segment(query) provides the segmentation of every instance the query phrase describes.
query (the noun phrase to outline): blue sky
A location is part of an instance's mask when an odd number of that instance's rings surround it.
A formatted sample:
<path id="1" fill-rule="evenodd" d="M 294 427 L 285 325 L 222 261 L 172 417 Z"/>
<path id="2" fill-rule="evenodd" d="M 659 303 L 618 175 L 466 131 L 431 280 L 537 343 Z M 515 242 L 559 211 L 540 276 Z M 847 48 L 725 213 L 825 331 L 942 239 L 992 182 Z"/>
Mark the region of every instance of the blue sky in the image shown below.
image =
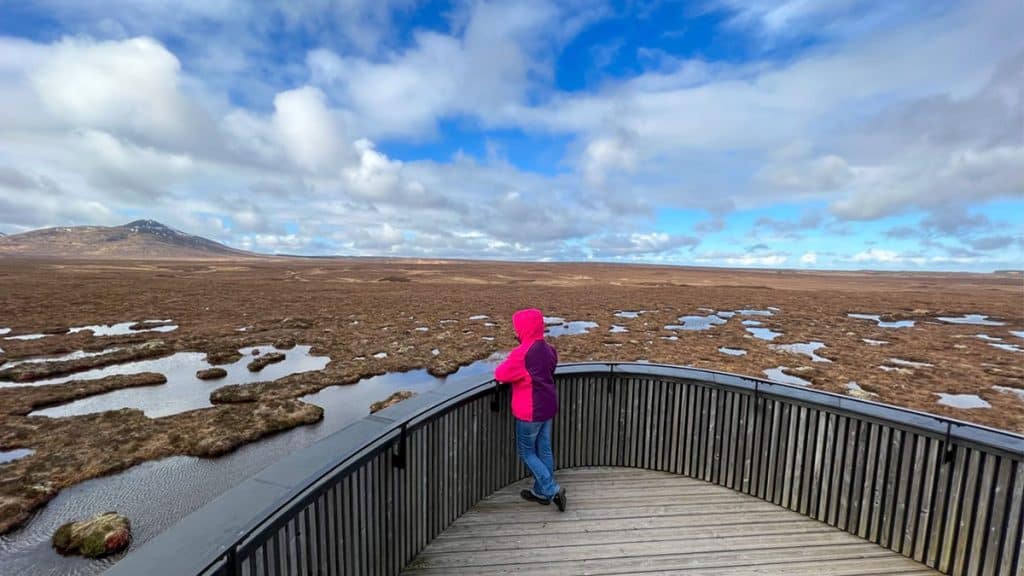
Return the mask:
<path id="1" fill-rule="evenodd" d="M 754 267 L 989 271 L 1024 267 L 1024 9 L 1016 0 L 873 2 L 854 0 L 731 0 L 612 2 L 542 0 L 429 2 L 410 0 L 311 0 L 248 2 L 237 0 L 41 0 L 0 4 L 0 230 L 9 234 L 45 226 L 120 223 L 144 216 L 242 248 L 265 252 L 534 260 L 590 260 Z"/>

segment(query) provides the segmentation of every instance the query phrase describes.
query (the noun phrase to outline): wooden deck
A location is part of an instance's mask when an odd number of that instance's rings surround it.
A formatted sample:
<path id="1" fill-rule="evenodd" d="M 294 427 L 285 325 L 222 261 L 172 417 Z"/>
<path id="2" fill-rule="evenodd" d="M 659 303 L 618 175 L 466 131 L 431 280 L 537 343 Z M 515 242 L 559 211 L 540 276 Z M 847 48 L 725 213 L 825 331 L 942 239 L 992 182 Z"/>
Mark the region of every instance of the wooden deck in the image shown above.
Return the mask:
<path id="1" fill-rule="evenodd" d="M 519 491 L 529 485 L 526 481 L 515 483 L 482 500 L 438 537 L 402 572 L 409 575 L 452 574 L 662 574 L 911 575 L 940 574 L 913 560 L 818 521 L 761 500 L 714 484 L 667 473 L 625 468 L 580 468 L 558 472 L 558 480 L 568 493 L 569 508 L 561 514 L 554 505 L 544 506 L 520 500 Z"/>

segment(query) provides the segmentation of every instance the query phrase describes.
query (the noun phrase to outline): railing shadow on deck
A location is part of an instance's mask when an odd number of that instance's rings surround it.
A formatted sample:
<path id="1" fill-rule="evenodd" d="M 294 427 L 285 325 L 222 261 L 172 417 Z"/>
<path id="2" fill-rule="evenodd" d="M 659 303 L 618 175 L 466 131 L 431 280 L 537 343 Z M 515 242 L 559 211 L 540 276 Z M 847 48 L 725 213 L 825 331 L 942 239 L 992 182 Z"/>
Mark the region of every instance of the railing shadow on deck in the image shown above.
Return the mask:
<path id="1" fill-rule="evenodd" d="M 637 467 L 691 476 L 749 494 L 822 521 L 949 574 L 1014 576 L 1024 570 L 1024 436 L 959 421 L 830 393 L 719 372 L 654 364 L 582 363 L 559 366 L 556 377 L 561 405 L 554 432 L 557 467 L 606 466 Z M 397 574 L 436 536 L 479 500 L 527 475 L 515 454 L 507 388 L 488 382 L 457 380 L 354 423 L 311 446 L 282 459 L 201 508 L 120 561 L 107 574 L 275 575 L 280 574 Z"/>

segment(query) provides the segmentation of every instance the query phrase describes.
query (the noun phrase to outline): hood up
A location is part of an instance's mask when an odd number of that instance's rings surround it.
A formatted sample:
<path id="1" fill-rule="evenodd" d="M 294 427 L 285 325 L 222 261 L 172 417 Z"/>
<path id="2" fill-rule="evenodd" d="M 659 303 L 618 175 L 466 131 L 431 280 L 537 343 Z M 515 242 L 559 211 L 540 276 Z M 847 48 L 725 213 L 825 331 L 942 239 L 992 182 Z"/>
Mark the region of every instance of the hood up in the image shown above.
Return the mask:
<path id="1" fill-rule="evenodd" d="M 530 342 L 544 338 L 544 326 L 543 313 L 538 309 L 532 308 L 517 311 L 513 316 L 512 319 L 514 329 L 521 342 Z"/>

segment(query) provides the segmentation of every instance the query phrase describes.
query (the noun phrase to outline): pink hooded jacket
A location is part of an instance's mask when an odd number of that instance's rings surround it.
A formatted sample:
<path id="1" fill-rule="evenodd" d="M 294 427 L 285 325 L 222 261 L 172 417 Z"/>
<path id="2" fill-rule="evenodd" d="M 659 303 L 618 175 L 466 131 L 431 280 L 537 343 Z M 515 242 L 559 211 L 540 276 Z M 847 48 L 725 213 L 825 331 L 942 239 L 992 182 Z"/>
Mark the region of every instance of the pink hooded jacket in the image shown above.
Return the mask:
<path id="1" fill-rule="evenodd" d="M 542 312 L 536 308 L 517 311 L 513 316 L 513 326 L 521 344 L 511 351 L 508 358 L 495 369 L 495 378 L 498 382 L 507 383 L 512 386 L 512 411 L 515 418 L 529 422 L 542 422 L 553 418 L 558 410 L 558 397 L 554 382 L 554 372 L 558 362 L 557 351 L 544 340 L 544 322 Z"/>

